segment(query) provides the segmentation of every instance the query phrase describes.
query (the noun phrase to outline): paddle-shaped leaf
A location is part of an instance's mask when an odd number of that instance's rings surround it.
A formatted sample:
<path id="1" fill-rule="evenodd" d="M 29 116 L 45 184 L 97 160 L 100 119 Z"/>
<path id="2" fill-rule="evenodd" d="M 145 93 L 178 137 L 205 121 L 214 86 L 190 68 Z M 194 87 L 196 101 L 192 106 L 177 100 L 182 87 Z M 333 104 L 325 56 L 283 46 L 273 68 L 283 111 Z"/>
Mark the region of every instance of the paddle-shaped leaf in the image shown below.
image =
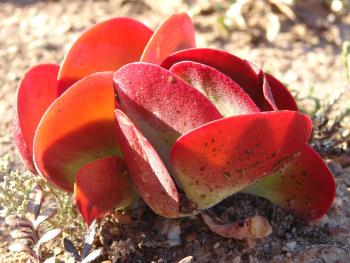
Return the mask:
<path id="1" fill-rule="evenodd" d="M 114 80 L 116 84 L 116 88 L 122 109 L 138 127 L 155 148 L 168 165 L 169 149 L 180 135 L 208 122 L 221 118 L 222 116 L 212 103 L 202 94 L 197 90 L 175 75 L 164 69 L 156 65 L 145 63 L 133 63 L 125 66 L 115 73 Z"/>
<path id="2" fill-rule="evenodd" d="M 195 34 L 193 25 L 191 20 L 189 16 L 184 13 L 179 13 L 171 16 L 162 23 L 154 33 L 143 52 L 141 59 L 142 62 L 149 62 L 155 64 L 159 64 L 169 55 L 175 52 L 183 49 L 194 48 L 195 46 Z"/>
<path id="3" fill-rule="evenodd" d="M 112 78 L 112 73 L 106 72 L 104 73 L 96 73 L 85 78 L 75 84 L 54 102 L 49 108 L 43 117 L 38 127 L 34 141 L 34 160 L 39 172 L 52 183 L 65 190 L 72 191 L 77 171 L 85 164 L 96 159 L 112 155 L 121 156 L 115 132 L 116 126 L 114 114 L 115 103 L 114 90 Z"/>
<path id="4" fill-rule="evenodd" d="M 311 121 L 307 116 L 298 112 L 286 111 L 279 112 L 268 112 L 245 115 L 235 116 L 215 121 L 200 127 L 180 137 L 171 150 L 170 160 L 186 195 L 191 201 L 197 204 L 198 208 L 205 209 L 214 205 L 222 200 L 265 176 L 267 172 L 277 168 L 289 157 L 299 150 L 309 138 L 311 133 Z"/>
<path id="5" fill-rule="evenodd" d="M 245 192 L 263 197 L 276 203 L 306 220 L 314 220 L 323 216 L 328 210 L 334 200 L 335 192 L 335 184 L 333 176 L 319 155 L 309 145 L 304 145 L 291 161 L 282 167 L 272 172 L 272 173 L 243 191 Z"/>
<path id="6" fill-rule="evenodd" d="M 175 64 L 182 61 L 192 61 L 207 65 L 220 71 L 229 77 L 242 87 L 260 109 L 266 111 L 274 109 L 285 110 L 297 110 L 297 106 L 293 97 L 285 86 L 272 76 L 268 74 L 264 74 L 260 68 L 251 62 L 239 58 L 224 51 L 205 48 L 199 48 L 195 49 L 192 49 L 180 51 L 173 54 L 168 57 L 162 62 L 161 66 L 167 69 L 169 69 Z"/>
<path id="7" fill-rule="evenodd" d="M 115 112 L 118 125 L 117 131 L 120 144 L 124 154 L 126 164 L 128 165 L 129 171 L 132 176 L 137 189 L 141 196 L 154 212 L 166 217 L 177 217 L 179 214 L 179 198 L 176 186 L 167 169 L 155 150 L 152 146 L 126 115 L 121 110 L 116 110 Z"/>
<path id="8" fill-rule="evenodd" d="M 192 61 L 207 65 L 216 69 L 229 77 L 239 85 L 252 99 L 261 110 L 270 110 L 273 108 L 265 98 L 263 92 L 263 72 L 253 63 L 235 56 L 225 51 L 206 48 L 198 48 L 194 49 L 190 49 L 177 52 L 169 56 L 162 62 L 161 66 L 167 69 L 169 69 L 175 64 L 182 61 Z"/>
<path id="9" fill-rule="evenodd" d="M 97 24 L 86 31 L 79 37 L 73 45 L 64 59 L 61 66 L 58 77 L 59 89 L 60 94 L 75 82 L 88 75 L 96 72 L 109 71 L 114 71 L 126 64 L 132 62 L 139 60 L 146 45 L 152 34 L 151 30 L 143 24 L 130 18 L 121 17 L 111 19 Z"/>
<path id="10" fill-rule="evenodd" d="M 106 157 L 89 163 L 84 166 L 78 171 L 74 189 L 74 197 L 79 210 L 88 226 L 93 220 L 101 217 L 113 209 L 121 209 L 125 208 L 131 204 L 135 197 L 134 186 L 130 176 L 124 163 L 121 159 L 111 156 L 113 157 Z"/>
<path id="11" fill-rule="evenodd" d="M 199 63 L 188 61 L 180 62 L 171 67 L 170 71 L 190 84 L 202 93 L 213 103 L 223 116 L 227 117 L 236 115 L 252 113 L 261 111 L 259 109 L 248 95 L 248 94 L 244 92 L 242 88 L 230 78 L 219 71 L 211 67 Z"/>
<path id="12" fill-rule="evenodd" d="M 33 161 L 33 141 L 35 132 L 38 124 L 44 113 L 48 107 L 57 97 L 57 78 L 59 66 L 55 64 L 40 64 L 27 71 L 19 85 L 17 93 L 17 110 L 13 122 L 13 129 L 15 142 L 21 158 L 25 165 L 31 172 L 36 173 Z"/>

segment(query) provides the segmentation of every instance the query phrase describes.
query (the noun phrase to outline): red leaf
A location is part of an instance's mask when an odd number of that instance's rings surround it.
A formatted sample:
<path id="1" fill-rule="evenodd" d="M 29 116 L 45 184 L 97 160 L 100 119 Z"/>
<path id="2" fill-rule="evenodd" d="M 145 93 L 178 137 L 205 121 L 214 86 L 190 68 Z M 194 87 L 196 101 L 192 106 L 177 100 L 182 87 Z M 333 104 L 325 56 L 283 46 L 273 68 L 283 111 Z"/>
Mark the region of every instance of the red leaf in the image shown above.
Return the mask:
<path id="1" fill-rule="evenodd" d="M 28 70 L 19 85 L 17 93 L 17 110 L 14 117 L 13 124 L 13 128 L 15 143 L 22 159 L 27 169 L 34 173 L 37 173 L 33 161 L 33 141 L 35 132 L 38 124 L 44 113 L 48 107 L 57 97 L 57 78 L 59 66 L 55 64 L 40 64 Z"/>
<path id="2" fill-rule="evenodd" d="M 88 226 L 95 219 L 100 218 L 113 209 L 123 209 L 128 207 L 133 201 L 135 197 L 135 189 L 131 178 L 123 161 L 116 157 L 111 156 L 96 160 L 85 165 L 78 171 L 74 188 L 74 197 L 79 210 Z"/>
<path id="3" fill-rule="evenodd" d="M 268 112 L 236 116 L 221 119 L 200 127 L 180 137 L 171 150 L 170 160 L 186 195 L 191 201 L 197 204 L 200 209 L 208 208 L 265 176 L 269 172 L 277 167 L 287 158 L 299 150 L 310 137 L 311 133 L 311 122 L 309 117 L 298 112 L 286 111 Z"/>
<path id="4" fill-rule="evenodd" d="M 298 108 L 296 103 L 292 95 L 286 87 L 278 80 L 271 75 L 269 74 L 265 74 L 266 79 L 268 82 L 275 102 L 278 109 L 281 110 L 289 110 L 298 111 Z"/>
<path id="5" fill-rule="evenodd" d="M 272 108 L 272 110 L 277 111 L 278 111 L 278 109 L 275 103 L 273 94 L 272 94 L 270 86 L 264 74 L 263 79 L 263 85 L 262 90 L 263 88 L 263 94 L 265 99 L 269 104 Z"/>
<path id="6" fill-rule="evenodd" d="M 240 86 L 231 79 L 219 71 L 211 67 L 199 63 L 188 61 L 180 62 L 171 67 L 170 71 L 190 84 L 207 97 L 217 108 L 223 116 L 227 117 L 235 115 L 246 114 L 260 111 L 259 109 L 247 94 L 243 90 Z"/>
<path id="7" fill-rule="evenodd" d="M 289 163 L 273 172 L 255 184 L 244 190 L 245 192 L 264 197 L 294 213 L 306 220 L 314 220 L 320 218 L 328 211 L 335 197 L 335 182 L 333 176 L 319 155 L 309 145 L 305 145 L 300 151 Z"/>
<path id="8" fill-rule="evenodd" d="M 198 48 L 194 49 L 190 49 L 177 52 L 169 56 L 162 62 L 161 66 L 168 69 L 176 63 L 183 61 L 192 61 L 207 65 L 216 69 L 229 77 L 239 85 L 253 100 L 258 107 L 263 111 L 272 110 L 271 100 L 266 100 L 264 96 L 263 87 L 263 73 L 260 68 L 251 62 L 242 59 L 224 51 L 205 48 Z"/>
<path id="9" fill-rule="evenodd" d="M 43 117 L 38 127 L 34 141 L 34 160 L 39 172 L 50 182 L 65 190 L 72 191 L 77 171 L 85 164 L 94 160 L 105 156 L 114 155 L 121 156 L 115 132 L 116 126 L 114 114 L 115 102 L 113 81 L 111 72 L 105 72 L 103 73 L 96 73 L 85 78 L 75 84 L 55 101 L 49 108 Z"/>
<path id="10" fill-rule="evenodd" d="M 114 80 L 116 84 L 116 88 L 122 109 L 141 130 L 143 134 L 151 143 L 162 157 L 167 164 L 170 148 L 180 135 L 208 122 L 221 118 L 221 115 L 215 107 L 205 96 L 182 80 L 168 71 L 156 65 L 145 63 L 133 63 L 125 66 L 114 75 Z"/>
<path id="11" fill-rule="evenodd" d="M 116 110 L 115 112 L 118 124 L 118 138 L 125 157 L 125 161 L 134 180 L 134 182 L 138 191 L 144 200 L 150 207 L 156 213 L 166 217 L 177 217 L 179 214 L 179 198 L 176 186 L 173 180 L 168 172 L 166 167 L 152 146 L 142 134 L 122 111 Z"/>
<path id="12" fill-rule="evenodd" d="M 60 70 L 58 79 L 59 83 L 59 92 L 60 94 L 75 82 L 92 73 L 106 71 L 113 71 L 130 62 L 139 61 L 141 54 L 152 34 L 151 30 L 143 24 L 130 18 L 122 17 L 112 19 L 96 24 L 82 34 L 72 46 L 62 63 Z"/>
<path id="13" fill-rule="evenodd" d="M 154 33 L 147 45 L 142 55 L 141 60 L 143 62 L 148 62 L 159 65 L 168 55 L 177 51 L 189 48 L 195 48 L 195 34 L 193 25 L 191 20 L 189 16 L 184 13 L 179 13 L 171 16 L 162 23 Z"/>

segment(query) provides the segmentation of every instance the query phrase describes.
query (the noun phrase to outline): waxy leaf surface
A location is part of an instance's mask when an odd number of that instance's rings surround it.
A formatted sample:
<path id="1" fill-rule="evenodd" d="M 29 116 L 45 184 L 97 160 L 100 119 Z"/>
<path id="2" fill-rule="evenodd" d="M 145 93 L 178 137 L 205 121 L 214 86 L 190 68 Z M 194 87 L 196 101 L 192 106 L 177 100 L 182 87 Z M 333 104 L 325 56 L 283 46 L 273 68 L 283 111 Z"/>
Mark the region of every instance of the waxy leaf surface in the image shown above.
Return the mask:
<path id="1" fill-rule="evenodd" d="M 153 147 L 125 114 L 121 110 L 116 110 L 115 112 L 118 125 L 117 131 L 120 144 L 124 154 L 126 164 L 128 165 L 129 171 L 133 178 L 137 189 L 143 199 L 155 213 L 159 214 L 166 217 L 177 217 L 179 214 L 179 198 L 176 186 L 166 167 Z"/>
<path id="2" fill-rule="evenodd" d="M 14 136 L 16 145 L 22 159 L 26 166 L 31 172 L 36 173 L 33 161 L 33 141 L 35 132 L 39 122 L 47 108 L 57 97 L 57 77 L 59 69 L 59 66 L 55 64 L 40 64 L 28 70 L 19 85 L 17 93 L 17 111 L 13 123 Z"/>
<path id="3" fill-rule="evenodd" d="M 103 73 L 96 73 L 89 76 L 76 83 L 53 103 L 46 112 L 38 126 L 34 141 L 34 161 L 39 172 L 51 182 L 57 186 L 65 190 L 72 191 L 77 171 L 85 164 L 94 160 L 105 156 L 114 155 L 120 156 L 120 151 L 115 132 L 116 126 L 114 114 L 115 104 L 114 88 L 111 71 Z"/>
<path id="4" fill-rule="evenodd" d="M 96 160 L 85 165 L 78 171 L 74 188 L 74 196 L 77 206 L 85 221 L 89 225 L 93 220 L 103 216 L 111 210 L 114 209 L 122 209 L 127 207 L 133 202 L 135 195 L 135 189 L 131 178 L 123 161 L 117 157 L 112 156 Z"/>
<path id="5" fill-rule="evenodd" d="M 126 64 L 132 62 L 139 60 L 145 47 L 153 32 L 143 24 L 130 18 L 122 17 L 112 19 L 96 24 L 82 34 L 73 45 L 64 59 L 61 66 L 58 79 L 59 83 L 59 92 L 60 94 L 75 82 L 84 77 L 95 72 L 110 71 L 114 71 Z"/>
<path id="6" fill-rule="evenodd" d="M 167 20 L 164 21 L 154 33 L 147 45 L 142 55 L 141 60 L 143 62 L 149 62 L 155 64 L 159 64 L 169 55 L 175 52 L 183 49 L 194 48 L 195 46 L 195 34 L 193 25 L 191 20 L 189 16 L 184 13 L 171 15 Z"/>
<path id="7" fill-rule="evenodd" d="M 229 77 L 239 85 L 252 99 L 261 110 L 272 110 L 272 107 L 266 99 L 265 99 L 263 91 L 263 79 L 262 81 L 263 72 L 254 64 L 246 60 L 242 59 L 224 51 L 206 48 L 197 48 L 195 49 L 190 49 L 177 52 L 168 57 L 162 62 L 161 66 L 168 69 L 176 63 L 183 61 L 192 61 L 207 65 L 216 69 Z"/>
<path id="8" fill-rule="evenodd" d="M 314 220 L 323 216 L 328 210 L 334 200 L 335 192 L 335 184 L 333 176 L 319 155 L 309 145 L 304 145 L 304 147 L 296 154 L 292 160 L 280 168 L 275 170 L 271 174 L 244 190 L 245 192 L 263 197 L 281 206 L 287 210 L 292 212 L 306 220 Z"/>
<path id="9" fill-rule="evenodd" d="M 278 108 L 276 104 L 275 105 L 274 97 L 271 90 L 270 86 L 265 75 L 263 75 L 262 80 L 263 89 L 262 87 L 264 97 L 265 99 L 274 111 L 278 111 Z M 268 111 L 268 109 L 265 109 L 265 111 Z"/>
<path id="10" fill-rule="evenodd" d="M 200 127 L 180 137 L 171 150 L 170 160 L 186 195 L 191 201 L 197 204 L 199 209 L 205 209 L 214 205 L 222 200 L 265 176 L 269 172 L 277 167 L 286 159 L 300 149 L 309 138 L 311 133 L 311 121 L 307 116 L 298 112 L 286 111 L 268 112 L 236 116 L 221 119 Z"/>
<path id="11" fill-rule="evenodd" d="M 266 79 L 269 84 L 271 92 L 273 95 L 274 101 L 276 105 L 279 110 L 289 110 L 298 111 L 298 108 L 296 103 L 292 95 L 288 90 L 281 82 L 271 75 L 269 74 L 265 74 Z"/>
<path id="12" fill-rule="evenodd" d="M 165 162 L 167 162 L 170 148 L 180 135 L 208 122 L 221 118 L 222 116 L 212 103 L 202 94 L 197 90 L 175 75 L 164 69 L 156 65 L 145 63 L 133 63 L 125 66 L 118 71 L 114 76 L 114 80 L 116 84 L 116 88 L 122 109 L 140 129 L 144 135 L 154 146 Z"/>
<path id="13" fill-rule="evenodd" d="M 236 115 L 252 113 L 260 111 L 248 94 L 244 92 L 242 88 L 230 78 L 214 68 L 199 63 L 188 61 L 180 62 L 174 65 L 170 69 L 170 71 L 193 86 L 208 98 L 213 103 L 223 116 L 227 117 Z"/>

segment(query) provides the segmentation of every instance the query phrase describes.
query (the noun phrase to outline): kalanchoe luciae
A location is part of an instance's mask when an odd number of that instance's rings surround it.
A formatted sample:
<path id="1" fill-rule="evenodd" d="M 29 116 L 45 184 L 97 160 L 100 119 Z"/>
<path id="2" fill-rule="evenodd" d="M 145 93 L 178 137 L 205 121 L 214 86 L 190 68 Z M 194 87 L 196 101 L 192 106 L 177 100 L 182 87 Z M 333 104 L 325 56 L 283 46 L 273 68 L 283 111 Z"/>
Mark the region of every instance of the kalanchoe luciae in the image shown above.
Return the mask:
<path id="1" fill-rule="evenodd" d="M 154 33 L 141 23 L 129 18 L 116 18 L 98 24 L 83 33 L 73 45 L 61 65 L 45 64 L 35 66 L 26 73 L 19 87 L 17 101 L 17 112 L 14 122 L 15 141 L 24 162 L 30 170 L 43 176 L 51 183 L 67 191 L 73 191 L 80 211 L 88 224 L 113 208 L 128 208 L 138 193 L 154 212 L 166 217 L 178 217 L 196 213 L 213 206 L 232 194 L 241 191 L 264 197 L 307 220 L 313 220 L 325 215 L 334 198 L 335 186 L 333 176 L 317 153 L 307 145 L 311 135 L 311 123 L 309 117 L 299 112 L 292 96 L 283 84 L 251 62 L 239 58 L 224 51 L 204 48 L 195 48 L 194 31 L 191 21 L 185 13 L 170 16 Z"/>

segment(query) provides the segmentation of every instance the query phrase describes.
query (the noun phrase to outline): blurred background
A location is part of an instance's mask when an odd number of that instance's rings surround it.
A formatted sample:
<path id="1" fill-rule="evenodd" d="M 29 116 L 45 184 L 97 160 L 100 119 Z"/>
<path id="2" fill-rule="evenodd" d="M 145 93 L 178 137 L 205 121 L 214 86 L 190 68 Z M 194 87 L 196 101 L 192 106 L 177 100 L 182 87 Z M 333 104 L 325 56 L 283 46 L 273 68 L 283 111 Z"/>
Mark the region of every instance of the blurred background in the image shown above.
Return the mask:
<path id="1" fill-rule="evenodd" d="M 15 94 L 18 81 L 27 69 L 37 63 L 50 62 L 60 63 L 66 51 L 81 32 L 93 23 L 117 16 L 130 16 L 142 21 L 153 29 L 166 17 L 175 12 L 186 12 L 192 16 L 196 28 L 197 46 L 220 48 L 247 59 L 252 60 L 284 82 L 298 97 L 313 96 L 321 100 L 329 100 L 343 90 L 346 85 L 346 70 L 343 64 L 342 53 L 342 43 L 350 38 L 350 0 L 221 0 L 86 0 L 0 0 L 0 151 L 0 156 L 6 153 L 14 153 L 10 129 Z"/>

